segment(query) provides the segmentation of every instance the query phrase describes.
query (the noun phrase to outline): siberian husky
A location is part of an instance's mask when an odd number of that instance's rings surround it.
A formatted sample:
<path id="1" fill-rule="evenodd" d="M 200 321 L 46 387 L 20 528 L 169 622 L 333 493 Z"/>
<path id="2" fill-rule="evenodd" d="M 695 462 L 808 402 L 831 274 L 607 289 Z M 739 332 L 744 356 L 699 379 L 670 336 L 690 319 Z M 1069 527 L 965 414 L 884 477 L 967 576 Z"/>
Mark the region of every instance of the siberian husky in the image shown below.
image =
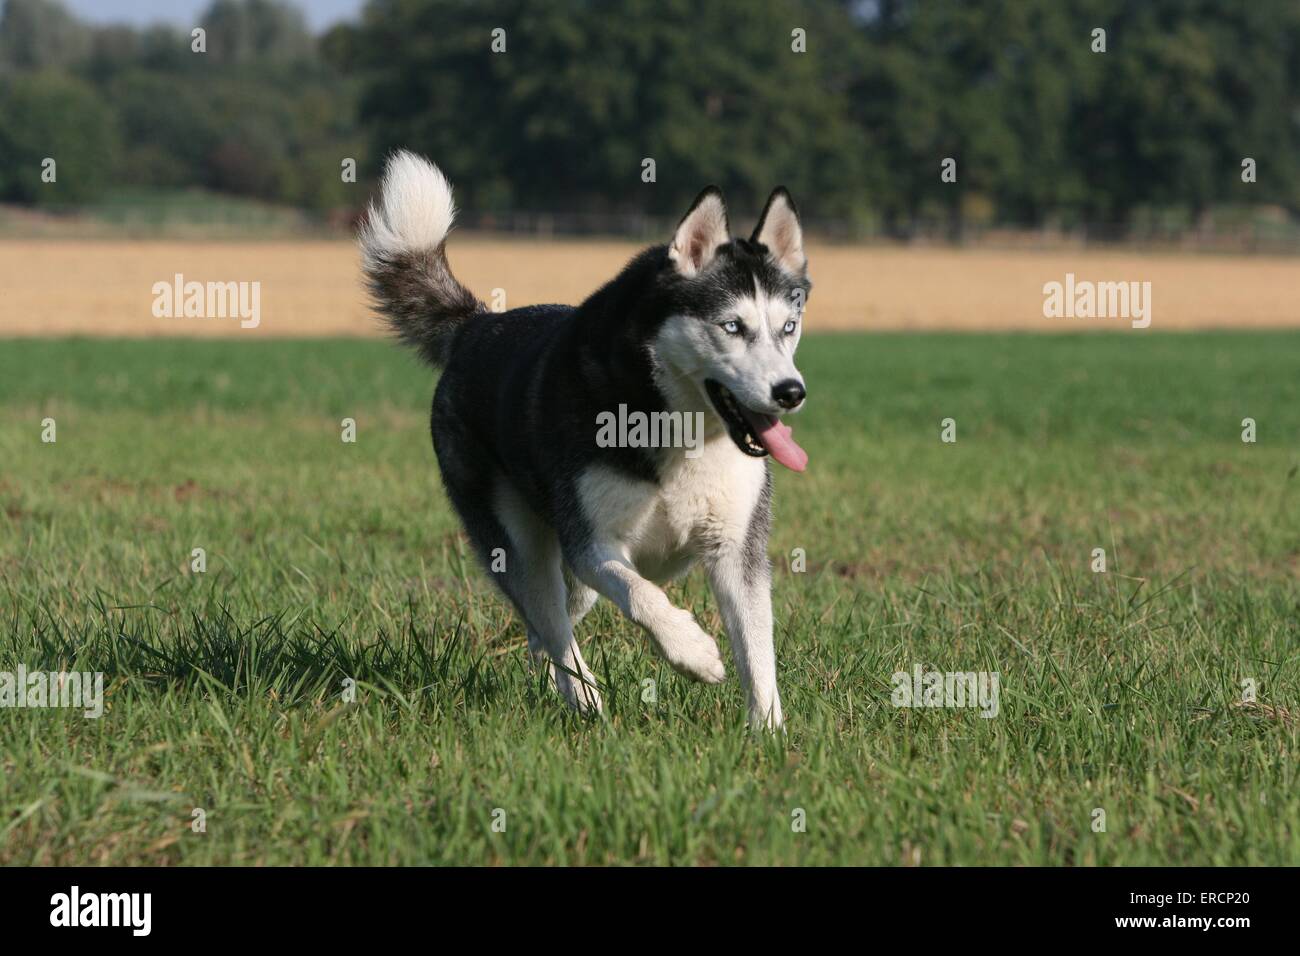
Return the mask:
<path id="1" fill-rule="evenodd" d="M 750 239 L 732 238 L 722 194 L 706 187 L 686 213 L 669 244 L 648 248 L 578 307 L 544 304 L 494 314 L 452 275 L 444 247 L 455 213 L 450 185 L 435 165 L 405 150 L 392 155 L 360 238 L 364 268 L 376 307 L 399 337 L 442 373 L 433 398 L 431 432 L 445 487 L 479 556 L 523 618 L 531 654 L 572 707 L 584 712 L 601 711 L 601 695 L 575 641 L 574 628 L 602 594 L 645 631 L 658 651 L 680 674 L 715 684 L 726 676 L 718 645 L 688 611 L 675 606 L 659 585 L 700 562 L 707 571 L 747 694 L 749 723 L 774 730 L 784 722 L 776 675 L 767 544 L 771 520 L 769 456 L 793 471 L 804 471 L 808 459 L 780 418 L 802 407 L 807 391 L 794 361 L 809 289 L 800 218 L 785 188 L 774 190 Z M 696 449 L 597 440 L 599 422 L 625 410 L 704 423 Z"/>

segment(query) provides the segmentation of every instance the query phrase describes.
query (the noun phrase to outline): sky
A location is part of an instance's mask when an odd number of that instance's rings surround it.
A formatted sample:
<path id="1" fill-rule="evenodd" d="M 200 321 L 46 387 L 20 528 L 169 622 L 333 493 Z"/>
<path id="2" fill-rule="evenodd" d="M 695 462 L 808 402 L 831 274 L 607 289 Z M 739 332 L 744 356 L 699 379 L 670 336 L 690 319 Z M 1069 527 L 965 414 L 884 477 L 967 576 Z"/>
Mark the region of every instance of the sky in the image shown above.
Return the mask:
<path id="1" fill-rule="evenodd" d="M 62 4 L 84 20 L 97 24 L 123 22 L 139 25 L 162 21 L 183 25 L 192 24 L 210 5 L 213 0 L 61 0 Z M 365 0 L 290 0 L 305 12 L 312 28 L 318 31 L 342 19 L 354 18 L 363 6 Z"/>

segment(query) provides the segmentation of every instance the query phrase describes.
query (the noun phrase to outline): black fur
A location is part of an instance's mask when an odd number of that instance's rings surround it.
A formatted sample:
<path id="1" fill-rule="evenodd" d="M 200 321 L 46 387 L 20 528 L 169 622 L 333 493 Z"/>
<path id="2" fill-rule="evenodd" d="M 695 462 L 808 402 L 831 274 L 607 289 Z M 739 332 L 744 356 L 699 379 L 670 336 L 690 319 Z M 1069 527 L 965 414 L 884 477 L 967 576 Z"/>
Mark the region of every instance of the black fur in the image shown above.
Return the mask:
<path id="1" fill-rule="evenodd" d="M 709 268 L 693 278 L 682 278 L 668 258 L 668 246 L 650 247 L 632 260 L 619 275 L 576 308 L 558 305 L 534 306 L 499 313 L 482 313 L 458 324 L 446 347 L 445 368 L 435 394 L 431 425 L 435 448 L 454 502 L 489 492 L 493 476 L 505 474 L 536 513 L 561 532 L 581 520 L 575 482 L 586 466 L 599 463 L 645 481 L 658 481 L 656 449 L 597 446 L 597 415 L 622 405 L 649 414 L 666 410 L 664 399 L 655 386 L 647 347 L 666 317 L 678 314 L 712 316 L 735 294 L 751 292 L 755 278 L 773 295 L 787 295 L 810 284 L 773 266 L 761 244 L 740 238 L 721 246 Z"/>

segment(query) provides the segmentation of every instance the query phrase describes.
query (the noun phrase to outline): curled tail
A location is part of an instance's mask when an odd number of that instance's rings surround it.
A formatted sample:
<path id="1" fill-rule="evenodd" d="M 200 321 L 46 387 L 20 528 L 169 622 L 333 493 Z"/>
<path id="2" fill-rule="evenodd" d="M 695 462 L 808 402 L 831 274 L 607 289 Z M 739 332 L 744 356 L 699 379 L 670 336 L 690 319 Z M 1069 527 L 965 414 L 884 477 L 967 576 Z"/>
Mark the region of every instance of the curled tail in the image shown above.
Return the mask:
<path id="1" fill-rule="evenodd" d="M 433 366 L 444 364 L 451 335 L 465 319 L 486 309 L 452 274 L 445 255 L 445 240 L 456 213 L 450 186 L 442 172 L 430 162 L 408 151 L 397 151 L 387 160 L 378 203 L 371 202 L 367 221 L 359 235 L 364 270 L 377 310 L 404 343 L 413 347 Z"/>

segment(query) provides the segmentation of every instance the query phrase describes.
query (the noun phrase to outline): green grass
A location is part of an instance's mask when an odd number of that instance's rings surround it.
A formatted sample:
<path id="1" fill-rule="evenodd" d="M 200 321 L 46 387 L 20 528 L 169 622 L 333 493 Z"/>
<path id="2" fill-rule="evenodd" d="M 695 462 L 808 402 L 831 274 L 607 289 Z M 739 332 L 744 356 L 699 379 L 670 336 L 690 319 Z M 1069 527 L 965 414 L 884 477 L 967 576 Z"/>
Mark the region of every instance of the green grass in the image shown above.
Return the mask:
<path id="1" fill-rule="evenodd" d="M 747 735 L 739 686 L 701 687 L 671 673 L 635 629 L 602 603 L 579 632 L 588 660 L 607 687 L 608 720 L 574 718 L 527 668 L 521 626 L 473 565 L 440 490 L 426 428 L 431 376 L 386 342 L 0 341 L 0 668 L 104 671 L 108 712 L 98 721 L 64 710 L 0 710 L 0 863 L 213 863 L 1300 864 L 1300 667 L 1300 334 L 1126 335 L 1088 336 L 813 336 L 800 349 L 812 403 L 795 428 L 812 461 L 807 475 L 778 473 L 773 551 L 780 679 L 790 731 L 780 740 Z M 1000 673 L 1000 714 L 893 708 L 889 676 L 914 666 Z M 720 635 L 716 609 L 697 572 L 671 592 Z M 357 419 L 358 443 L 340 442 L 342 417 Z M 193 547 L 207 549 L 207 573 L 189 573 Z M 942 418 L 956 418 L 958 442 L 939 442 Z M 1240 441 L 1242 418 L 1258 421 L 1258 443 Z M 44 417 L 57 419 L 57 443 L 39 441 Z M 359 682 L 356 704 L 339 700 L 346 677 Z M 1259 682 L 1258 703 L 1242 703 L 1244 678 Z M 1106 549 L 1107 574 L 1089 570 L 1095 547 Z M 190 831 L 193 808 L 206 810 L 207 832 Z M 790 571 L 794 548 L 806 550 L 807 572 Z M 1106 811 L 1106 832 L 1092 831 L 1093 809 Z M 656 680 L 657 702 L 642 701 L 644 680 Z"/>

